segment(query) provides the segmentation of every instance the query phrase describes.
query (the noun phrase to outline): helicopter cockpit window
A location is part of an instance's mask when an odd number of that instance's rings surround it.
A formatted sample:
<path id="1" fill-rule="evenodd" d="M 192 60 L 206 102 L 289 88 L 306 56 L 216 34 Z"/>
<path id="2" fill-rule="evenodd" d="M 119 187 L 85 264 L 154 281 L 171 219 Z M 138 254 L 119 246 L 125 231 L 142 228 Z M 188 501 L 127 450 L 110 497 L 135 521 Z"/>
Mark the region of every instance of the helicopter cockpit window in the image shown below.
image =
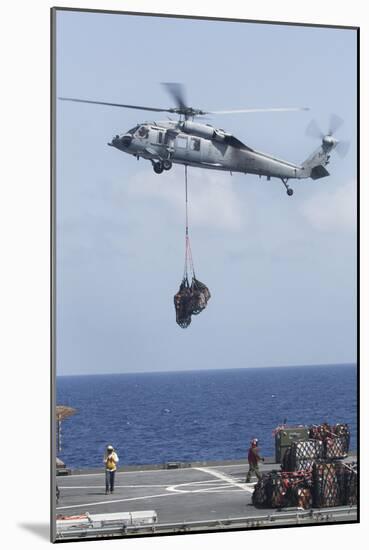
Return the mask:
<path id="1" fill-rule="evenodd" d="M 138 131 L 138 135 L 142 138 L 147 138 L 149 133 L 149 132 L 146 126 L 141 126 Z"/>
<path id="2" fill-rule="evenodd" d="M 187 137 L 177 136 L 176 140 L 176 144 L 178 148 L 186 149 L 187 147 Z"/>
<path id="3" fill-rule="evenodd" d="M 191 138 L 190 143 L 190 149 L 194 151 L 200 151 L 200 139 L 198 138 Z"/>
<path id="4" fill-rule="evenodd" d="M 129 130 L 127 133 L 129 133 L 133 135 L 137 130 L 139 127 L 139 125 L 136 125 L 136 126 Z"/>

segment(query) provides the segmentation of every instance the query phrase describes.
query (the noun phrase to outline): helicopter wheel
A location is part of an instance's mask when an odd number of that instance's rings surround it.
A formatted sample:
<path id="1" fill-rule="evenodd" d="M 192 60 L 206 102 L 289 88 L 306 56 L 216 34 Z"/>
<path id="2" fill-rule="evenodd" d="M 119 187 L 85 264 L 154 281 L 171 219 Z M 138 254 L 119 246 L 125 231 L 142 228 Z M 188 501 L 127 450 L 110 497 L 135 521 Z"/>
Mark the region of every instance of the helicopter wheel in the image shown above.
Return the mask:
<path id="1" fill-rule="evenodd" d="M 163 172 L 164 168 L 163 163 L 161 162 L 157 162 L 153 163 L 153 168 L 155 173 L 157 174 L 161 174 Z"/>
<path id="2" fill-rule="evenodd" d="M 163 169 L 166 170 L 170 170 L 172 167 L 172 162 L 168 160 L 164 160 L 162 164 L 163 165 Z"/>
<path id="3" fill-rule="evenodd" d="M 294 195 L 293 194 L 293 189 L 289 187 L 287 181 L 288 183 L 288 178 L 282 177 L 280 178 L 287 191 L 287 195 L 290 196 Z"/>

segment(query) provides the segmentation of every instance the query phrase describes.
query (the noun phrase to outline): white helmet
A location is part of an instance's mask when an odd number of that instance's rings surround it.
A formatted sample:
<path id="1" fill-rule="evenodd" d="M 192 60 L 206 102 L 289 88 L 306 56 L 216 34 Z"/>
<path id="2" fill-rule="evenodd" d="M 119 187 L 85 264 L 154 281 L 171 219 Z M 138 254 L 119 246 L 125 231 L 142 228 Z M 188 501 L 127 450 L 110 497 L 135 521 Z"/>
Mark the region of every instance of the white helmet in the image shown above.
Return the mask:
<path id="1" fill-rule="evenodd" d="M 112 445 L 108 445 L 107 448 L 107 450 L 114 450 L 113 446 Z"/>

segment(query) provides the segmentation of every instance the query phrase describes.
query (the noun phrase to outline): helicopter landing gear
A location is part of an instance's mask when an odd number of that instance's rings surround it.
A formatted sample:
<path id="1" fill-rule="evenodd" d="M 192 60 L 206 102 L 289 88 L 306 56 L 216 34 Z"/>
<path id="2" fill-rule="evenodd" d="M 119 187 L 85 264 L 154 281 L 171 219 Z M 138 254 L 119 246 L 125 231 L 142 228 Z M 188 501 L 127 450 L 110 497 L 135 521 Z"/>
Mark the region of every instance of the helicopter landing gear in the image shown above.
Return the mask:
<path id="1" fill-rule="evenodd" d="M 156 174 L 161 174 L 163 172 L 164 168 L 163 163 L 160 161 L 156 162 L 153 162 L 153 169 Z"/>
<path id="2" fill-rule="evenodd" d="M 285 187 L 286 187 L 287 193 L 288 196 L 292 196 L 294 191 L 293 190 L 287 183 L 288 179 L 289 178 L 281 178 L 281 180 Z"/>
<path id="3" fill-rule="evenodd" d="M 164 171 L 165 170 L 170 170 L 172 167 L 172 162 L 168 160 L 164 160 L 162 163 Z"/>

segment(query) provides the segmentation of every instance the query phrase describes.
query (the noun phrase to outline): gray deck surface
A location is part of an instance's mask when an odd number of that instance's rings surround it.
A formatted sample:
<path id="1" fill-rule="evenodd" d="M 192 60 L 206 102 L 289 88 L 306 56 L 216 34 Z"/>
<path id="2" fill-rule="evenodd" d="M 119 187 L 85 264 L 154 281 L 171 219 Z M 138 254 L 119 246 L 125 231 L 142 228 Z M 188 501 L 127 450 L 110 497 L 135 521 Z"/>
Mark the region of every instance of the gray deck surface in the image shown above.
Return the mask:
<path id="1" fill-rule="evenodd" d="M 117 471 L 114 494 L 105 496 L 105 475 L 103 471 L 96 473 L 73 474 L 69 476 L 57 477 L 57 481 L 60 491 L 60 500 L 56 507 L 56 514 L 75 515 L 87 512 L 94 514 L 155 510 L 158 516 L 158 524 L 259 516 L 278 513 L 284 514 L 275 510 L 255 509 L 251 503 L 253 484 L 245 484 L 245 477 L 248 468 L 247 464 L 222 464 L 190 467 L 171 470 L 165 469 L 126 471 Z M 279 465 L 271 464 L 261 464 L 261 471 L 279 470 Z M 356 521 L 356 513 L 350 513 L 347 520 Z"/>

